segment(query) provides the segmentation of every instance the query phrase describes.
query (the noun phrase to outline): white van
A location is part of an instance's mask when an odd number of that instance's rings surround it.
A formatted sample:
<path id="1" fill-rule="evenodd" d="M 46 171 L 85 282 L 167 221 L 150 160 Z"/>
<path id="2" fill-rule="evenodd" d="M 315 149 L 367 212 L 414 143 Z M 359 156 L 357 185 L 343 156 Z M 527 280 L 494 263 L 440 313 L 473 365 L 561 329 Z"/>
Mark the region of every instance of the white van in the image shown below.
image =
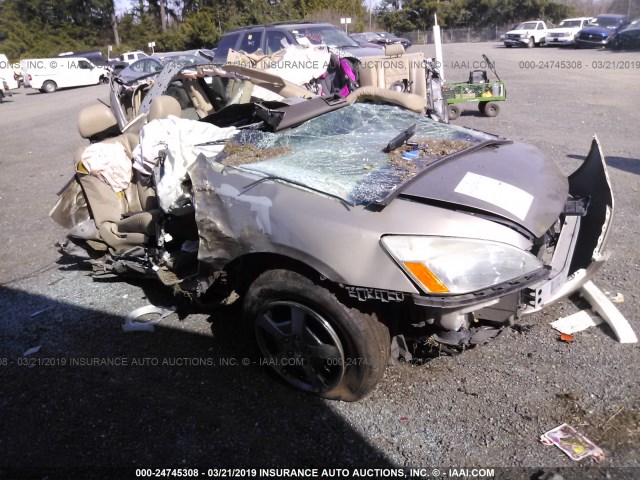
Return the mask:
<path id="1" fill-rule="evenodd" d="M 11 90 L 16 89 L 19 87 L 18 83 L 14 76 L 15 72 L 20 70 L 19 65 L 11 64 L 5 54 L 0 54 L 0 78 L 6 81 L 8 85 Z"/>
<path id="2" fill-rule="evenodd" d="M 20 64 L 24 77 L 24 81 L 25 87 L 30 87 L 39 90 L 44 93 L 50 93 L 60 88 L 74 87 L 99 84 L 105 75 L 105 70 L 97 67 L 87 59 L 82 57 L 55 57 L 53 58 L 31 59 L 21 60 Z"/>

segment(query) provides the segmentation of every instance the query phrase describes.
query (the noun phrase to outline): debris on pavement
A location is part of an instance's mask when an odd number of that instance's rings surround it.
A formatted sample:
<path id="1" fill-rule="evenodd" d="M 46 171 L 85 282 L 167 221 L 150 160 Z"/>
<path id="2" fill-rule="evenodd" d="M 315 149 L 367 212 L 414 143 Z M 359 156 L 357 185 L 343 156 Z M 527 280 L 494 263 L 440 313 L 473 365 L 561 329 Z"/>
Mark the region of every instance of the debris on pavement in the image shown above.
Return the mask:
<path id="1" fill-rule="evenodd" d="M 149 332 L 155 332 L 155 324 L 176 311 L 176 307 L 160 307 L 153 305 L 148 305 L 139 308 L 126 315 L 125 322 L 122 326 L 124 332 L 144 331 Z M 150 314 L 156 314 L 160 317 L 150 320 L 137 320 L 138 318 Z"/>
<path id="2" fill-rule="evenodd" d="M 628 321 L 605 294 L 605 293 L 596 286 L 592 281 L 587 281 L 580 289 L 580 294 L 603 319 L 610 326 L 620 343 L 638 343 L 637 337 Z"/>
<path id="3" fill-rule="evenodd" d="M 624 296 L 621 292 L 614 293 L 606 291 L 604 292 L 608 299 L 613 303 L 623 303 L 624 301 Z"/>
<path id="4" fill-rule="evenodd" d="M 604 457 L 604 452 L 600 448 L 571 426 L 565 423 L 541 435 L 540 440 L 544 445 L 555 445 L 559 448 L 573 460 L 578 461 L 586 457 L 591 456 L 596 462 L 600 462 Z"/>
<path id="5" fill-rule="evenodd" d="M 30 318 L 33 318 L 47 311 L 52 309 L 52 307 L 50 306 L 45 308 L 44 308 L 37 311 L 30 315 Z"/>
<path id="6" fill-rule="evenodd" d="M 572 334 L 568 334 L 562 333 L 559 338 L 562 341 L 566 343 L 571 343 L 573 342 L 575 338 Z"/>
<path id="7" fill-rule="evenodd" d="M 404 335 L 397 335 L 392 338 L 391 347 L 391 352 L 389 360 L 389 364 L 399 363 L 401 360 L 405 362 L 410 363 L 413 361 L 413 357 L 408 346 Z"/>
<path id="8" fill-rule="evenodd" d="M 562 334 L 572 334 L 587 329 L 587 328 L 601 324 L 603 320 L 599 316 L 588 310 L 583 310 L 567 316 L 550 323 L 550 326 Z"/>
<path id="9" fill-rule="evenodd" d="M 30 348 L 23 353 L 23 357 L 26 357 L 38 352 L 41 349 L 42 345 L 38 345 L 38 346 Z"/>

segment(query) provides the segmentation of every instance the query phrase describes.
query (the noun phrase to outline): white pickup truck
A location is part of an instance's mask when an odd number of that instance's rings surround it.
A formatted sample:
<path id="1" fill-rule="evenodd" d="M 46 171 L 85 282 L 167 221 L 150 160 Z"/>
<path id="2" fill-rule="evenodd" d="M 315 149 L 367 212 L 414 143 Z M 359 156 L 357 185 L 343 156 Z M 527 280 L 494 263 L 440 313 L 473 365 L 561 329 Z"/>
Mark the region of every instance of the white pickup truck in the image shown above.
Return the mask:
<path id="1" fill-rule="evenodd" d="M 545 43 L 545 39 L 548 33 L 548 28 L 544 21 L 537 20 L 535 21 L 529 21 L 521 23 L 514 29 L 506 33 L 504 39 L 505 47 L 509 48 L 513 46 L 526 46 L 531 49 L 535 46 L 539 46 Z"/>
<path id="2" fill-rule="evenodd" d="M 562 46 L 574 44 L 574 37 L 581 29 L 587 26 L 592 18 L 590 17 L 581 17 L 562 20 L 558 27 L 549 30 L 545 42 L 548 45 L 555 45 Z"/>

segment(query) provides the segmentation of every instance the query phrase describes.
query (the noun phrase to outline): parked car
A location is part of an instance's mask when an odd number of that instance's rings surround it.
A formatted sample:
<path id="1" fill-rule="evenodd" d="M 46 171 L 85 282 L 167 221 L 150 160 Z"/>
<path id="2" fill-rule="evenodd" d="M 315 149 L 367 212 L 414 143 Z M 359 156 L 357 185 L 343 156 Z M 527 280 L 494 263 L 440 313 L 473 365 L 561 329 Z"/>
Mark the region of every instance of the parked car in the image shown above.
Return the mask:
<path id="1" fill-rule="evenodd" d="M 175 53 L 169 53 L 167 54 L 156 54 L 152 56 L 148 56 L 134 62 L 116 74 L 118 79 L 123 83 L 128 84 L 152 75 L 158 74 L 163 69 L 165 64 L 171 62 L 186 66 L 189 65 L 195 65 L 208 61 L 203 57 L 189 54 Z"/>
<path id="2" fill-rule="evenodd" d="M 562 20 L 557 28 L 549 29 L 545 41 L 546 45 L 562 46 L 573 45 L 575 35 L 583 28 L 587 26 L 592 17 L 579 17 Z"/>
<path id="3" fill-rule="evenodd" d="M 357 57 L 380 55 L 383 47 L 362 47 L 343 31 L 331 24 L 317 23 L 279 23 L 260 26 L 243 27 L 231 31 L 223 35 L 216 48 L 214 61 L 219 64 L 225 63 L 229 49 L 253 53 L 259 50 L 268 55 L 272 54 L 290 45 L 324 46 L 340 50 Z"/>
<path id="4" fill-rule="evenodd" d="M 352 39 L 356 41 L 359 45 L 368 47 L 380 45 L 384 46 L 390 42 L 376 33 L 372 32 L 365 32 L 361 33 L 353 33 L 349 35 Z"/>
<path id="5" fill-rule="evenodd" d="M 506 48 L 510 48 L 514 46 L 524 46 L 531 48 L 544 44 L 548 29 L 546 22 L 537 20 L 535 21 L 529 21 L 521 23 L 514 29 L 506 33 L 504 39 L 504 44 Z"/>
<path id="6" fill-rule="evenodd" d="M 412 43 L 408 39 L 403 37 L 399 37 L 394 34 L 387 32 L 376 32 L 379 36 L 387 41 L 387 43 L 401 43 L 405 49 L 405 50 L 412 46 Z"/>
<path id="7" fill-rule="evenodd" d="M 613 215 L 613 199 L 603 154 L 595 138 L 584 164 L 568 177 L 536 148 L 490 134 L 434 122 L 422 114 L 424 98 L 370 86 L 354 90 L 348 97 L 318 97 L 271 74 L 231 64 L 224 70 L 212 67 L 185 74 L 169 66 L 149 90 L 146 122 L 120 126 L 120 102 L 112 94 L 111 109 L 102 103 L 85 109 L 79 114 L 79 132 L 92 143 L 50 215 L 69 230 L 64 253 L 91 256 L 94 275 L 135 275 L 151 277 L 203 305 L 225 305 L 240 298 L 245 336 L 255 342 L 260 361 L 289 385 L 331 399 L 358 400 L 373 389 L 382 376 L 390 354 L 391 337 L 402 334 L 428 355 L 452 354 L 488 340 L 520 318 L 570 294 L 587 282 L 607 258 L 605 250 Z M 121 195 L 98 173 L 92 175 L 89 161 L 103 149 L 126 156 L 120 162 L 130 173 Z M 177 83 L 196 90 L 210 109 L 199 122 L 177 118 L 184 110 L 164 91 Z M 281 101 L 256 102 L 249 93 L 258 85 L 281 95 Z M 125 129 L 122 135 L 100 142 L 118 127 Z"/>
<path id="8" fill-rule="evenodd" d="M 590 22 L 588 26 L 580 30 L 575 37 L 575 44 L 576 48 L 598 48 L 605 47 L 610 38 L 631 22 L 625 15 L 607 14 L 599 15 Z"/>
<path id="9" fill-rule="evenodd" d="M 54 57 L 52 58 L 26 59 L 21 60 L 20 64 L 24 77 L 24 85 L 41 91 L 43 93 L 51 93 L 61 88 L 94 85 L 104 81 L 106 74 L 105 70 L 97 67 L 87 59 L 82 57 Z"/>
<path id="10" fill-rule="evenodd" d="M 615 50 L 636 50 L 640 49 L 640 19 L 636 19 L 630 24 L 614 33 L 609 39 L 609 40 L 605 47 Z"/>

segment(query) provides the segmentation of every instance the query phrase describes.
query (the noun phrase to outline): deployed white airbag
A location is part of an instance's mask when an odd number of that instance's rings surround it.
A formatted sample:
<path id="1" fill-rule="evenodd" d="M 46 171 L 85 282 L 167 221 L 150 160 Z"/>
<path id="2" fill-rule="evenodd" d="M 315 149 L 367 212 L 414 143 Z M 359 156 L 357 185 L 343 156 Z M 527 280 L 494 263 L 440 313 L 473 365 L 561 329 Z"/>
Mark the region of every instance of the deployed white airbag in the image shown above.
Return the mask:
<path id="1" fill-rule="evenodd" d="M 239 131 L 233 127 L 221 128 L 208 123 L 168 116 L 168 118 L 155 120 L 144 126 L 140 134 L 140 142 L 133 152 L 133 168 L 148 176 L 152 174 L 160 156 L 161 151 L 166 150 L 166 155 L 156 187 L 159 206 L 163 211 L 168 212 L 183 206 L 185 200 L 189 198 L 189 192 L 184 189 L 182 184 L 186 177 L 188 167 L 192 164 L 201 153 L 209 157 L 217 155 L 224 147 L 224 142 L 218 143 L 212 143 L 228 139 Z"/>

